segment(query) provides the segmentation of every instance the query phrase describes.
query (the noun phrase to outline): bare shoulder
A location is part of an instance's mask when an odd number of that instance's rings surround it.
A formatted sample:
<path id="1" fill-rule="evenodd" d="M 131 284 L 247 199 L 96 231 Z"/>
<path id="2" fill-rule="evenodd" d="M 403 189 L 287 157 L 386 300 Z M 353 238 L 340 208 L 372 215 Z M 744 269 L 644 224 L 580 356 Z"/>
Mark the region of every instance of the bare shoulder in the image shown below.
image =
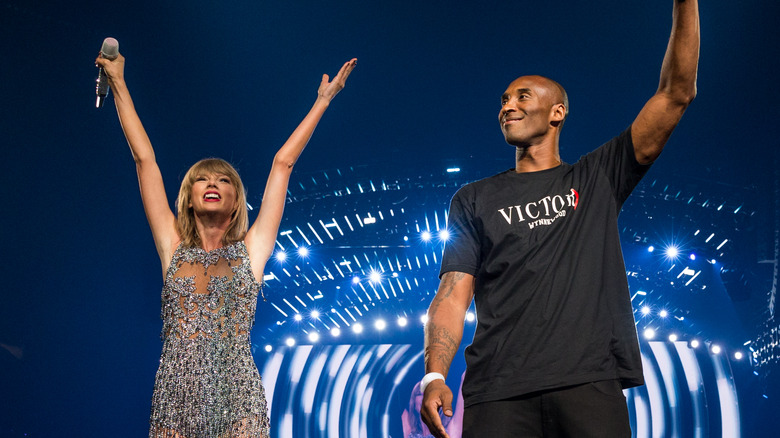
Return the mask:
<path id="1" fill-rule="evenodd" d="M 257 281 L 262 283 L 264 274 L 264 268 L 266 263 L 270 256 L 270 253 L 264 249 L 267 245 L 263 245 L 257 241 L 263 239 L 252 232 L 245 234 L 244 243 L 246 247 L 250 265 L 254 276 Z"/>
<path id="2" fill-rule="evenodd" d="M 164 279 L 169 268 L 172 261 L 173 256 L 175 252 L 182 243 L 182 239 L 178 235 L 178 233 L 175 233 L 175 237 L 171 239 L 166 242 L 158 242 L 157 245 L 158 254 L 160 258 L 162 269 L 162 273 Z"/>

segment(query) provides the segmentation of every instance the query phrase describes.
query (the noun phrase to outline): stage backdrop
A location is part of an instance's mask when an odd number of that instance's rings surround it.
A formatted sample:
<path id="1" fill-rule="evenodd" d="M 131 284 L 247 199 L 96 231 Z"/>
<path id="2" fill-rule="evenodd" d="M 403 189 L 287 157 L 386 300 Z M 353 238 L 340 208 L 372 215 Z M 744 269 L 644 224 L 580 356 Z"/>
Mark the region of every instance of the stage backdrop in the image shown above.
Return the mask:
<path id="1" fill-rule="evenodd" d="M 301 438 L 384 437 L 400 438 L 427 436 L 420 430 L 419 413 L 419 390 L 416 385 L 423 374 L 423 355 L 421 347 L 407 344 L 307 345 L 279 348 L 269 352 L 259 350 L 255 353 L 267 392 L 273 437 L 297 437 Z M 705 343 L 695 348 L 687 342 L 643 341 L 641 346 L 647 385 L 625 391 L 630 414 L 632 429 L 635 437 L 726 437 L 737 438 L 741 436 L 739 403 L 733 370 L 726 351 L 714 353 Z M 465 366 L 461 350 L 446 381 L 454 391 L 459 389 Z M 462 400 L 457 398 L 455 404 L 456 415 L 448 426 L 452 438 L 458 438 Z"/>

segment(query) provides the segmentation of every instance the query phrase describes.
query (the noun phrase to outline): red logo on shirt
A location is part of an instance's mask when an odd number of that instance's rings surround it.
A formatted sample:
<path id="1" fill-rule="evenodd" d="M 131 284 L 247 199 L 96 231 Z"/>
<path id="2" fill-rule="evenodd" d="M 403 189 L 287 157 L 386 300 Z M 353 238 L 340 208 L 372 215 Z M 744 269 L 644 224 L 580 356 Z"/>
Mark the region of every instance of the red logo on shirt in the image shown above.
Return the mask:
<path id="1" fill-rule="evenodd" d="M 574 201 L 573 206 L 574 210 L 576 210 L 578 203 L 579 199 L 579 195 L 577 191 L 576 190 L 572 188 L 571 191 L 572 196 L 574 197 Z"/>

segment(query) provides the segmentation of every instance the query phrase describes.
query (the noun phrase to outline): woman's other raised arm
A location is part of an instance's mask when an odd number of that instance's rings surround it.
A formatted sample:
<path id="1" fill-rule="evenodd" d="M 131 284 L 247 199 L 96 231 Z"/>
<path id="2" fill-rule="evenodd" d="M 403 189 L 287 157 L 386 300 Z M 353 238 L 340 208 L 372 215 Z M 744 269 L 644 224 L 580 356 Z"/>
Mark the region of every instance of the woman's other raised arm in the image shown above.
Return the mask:
<path id="1" fill-rule="evenodd" d="M 318 90 L 318 96 L 312 108 L 288 139 L 275 155 L 265 189 L 260 210 L 256 220 L 249 230 L 245 240 L 253 270 L 256 278 L 261 279 L 265 263 L 269 258 L 273 250 L 285 203 L 288 184 L 293 167 L 312 135 L 319 121 L 335 95 L 344 88 L 347 78 L 356 65 L 357 59 L 352 59 L 344 64 L 331 82 L 328 75 L 324 74 Z"/>
<path id="2" fill-rule="evenodd" d="M 176 230 L 175 217 L 168 203 L 161 174 L 155 158 L 154 150 L 147 134 L 136 111 L 124 78 L 124 70 L 125 58 L 120 53 L 114 61 L 99 56 L 96 60 L 96 64 L 104 69 L 114 96 L 114 100 L 121 125 L 135 161 L 142 201 L 157 250 L 161 260 L 164 275 L 176 245 L 180 240 Z"/>

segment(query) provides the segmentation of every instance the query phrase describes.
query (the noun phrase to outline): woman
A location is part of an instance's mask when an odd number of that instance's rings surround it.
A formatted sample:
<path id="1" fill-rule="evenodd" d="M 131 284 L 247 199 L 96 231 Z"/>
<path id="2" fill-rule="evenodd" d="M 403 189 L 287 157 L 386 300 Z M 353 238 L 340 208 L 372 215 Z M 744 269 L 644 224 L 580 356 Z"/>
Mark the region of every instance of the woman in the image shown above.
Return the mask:
<path id="1" fill-rule="evenodd" d="M 255 316 L 256 300 L 262 285 L 263 269 L 272 252 L 283 212 L 289 178 L 294 165 L 332 99 L 344 86 L 347 78 L 357 63 L 355 58 L 345 63 L 332 81 L 324 74 L 313 107 L 275 156 L 267 182 L 258 217 L 249 230 L 244 187 L 237 173 L 229 163 L 218 159 L 206 159 L 195 164 L 183 178 L 177 202 L 177 216 L 170 209 L 152 146 L 136 112 L 123 76 L 125 59 L 121 54 L 114 60 L 99 58 L 95 61 L 107 74 L 121 124 L 136 164 L 142 200 L 163 269 L 164 283 L 162 294 L 163 348 L 154 389 L 149 437 L 153 438 L 266 437 L 270 434 L 267 408 L 260 376 L 251 355 L 249 336 Z"/>

